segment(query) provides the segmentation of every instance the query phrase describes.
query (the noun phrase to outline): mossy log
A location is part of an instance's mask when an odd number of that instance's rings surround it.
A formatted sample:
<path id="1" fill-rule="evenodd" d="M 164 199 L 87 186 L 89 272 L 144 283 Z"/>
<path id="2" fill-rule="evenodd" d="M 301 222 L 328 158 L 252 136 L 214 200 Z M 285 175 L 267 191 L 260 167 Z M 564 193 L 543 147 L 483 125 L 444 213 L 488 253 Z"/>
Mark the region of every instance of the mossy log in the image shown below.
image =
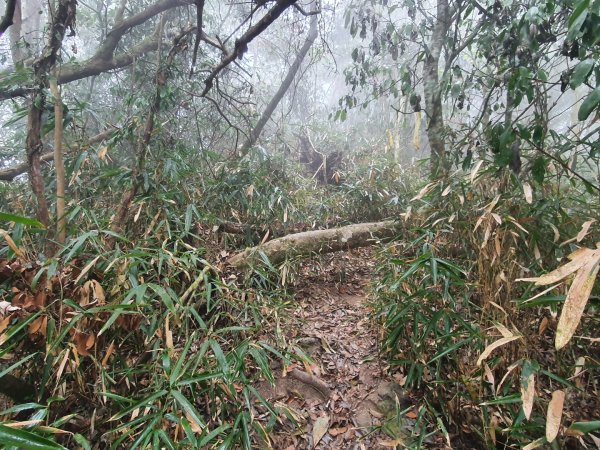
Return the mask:
<path id="1" fill-rule="evenodd" d="M 373 245 L 393 238 L 398 235 L 401 229 L 401 223 L 394 221 L 355 224 L 332 229 L 308 231 L 292 234 L 275 239 L 255 247 L 249 248 L 235 255 L 228 260 L 229 264 L 239 269 L 246 268 L 261 261 L 260 252 L 265 255 L 273 265 L 281 264 L 286 258 L 305 257 L 315 254 L 321 254 Z"/>

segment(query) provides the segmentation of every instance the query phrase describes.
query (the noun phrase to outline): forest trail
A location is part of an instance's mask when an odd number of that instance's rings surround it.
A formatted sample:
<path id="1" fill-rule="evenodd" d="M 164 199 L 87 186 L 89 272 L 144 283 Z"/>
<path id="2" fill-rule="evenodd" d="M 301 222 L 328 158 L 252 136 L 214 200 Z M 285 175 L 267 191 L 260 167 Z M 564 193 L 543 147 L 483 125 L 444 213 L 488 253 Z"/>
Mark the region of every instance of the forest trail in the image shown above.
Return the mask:
<path id="1" fill-rule="evenodd" d="M 286 368 L 284 375 L 279 368 L 274 388 L 264 382 L 258 389 L 278 406 L 288 407 L 300 425 L 296 431 L 289 422 L 271 435 L 273 449 L 364 449 L 391 448 L 403 441 L 402 436 L 410 426 L 412 412 L 401 415 L 402 426 L 398 426 L 397 412 L 412 404 L 402 391 L 401 382 L 386 374 L 385 359 L 378 349 L 378 328 L 372 316 L 367 293 L 374 266 L 370 248 L 327 255 L 322 264 L 315 266 L 315 262 L 304 262 L 291 319 L 281 331 L 286 337 L 290 346 L 306 354 L 311 362 Z"/>

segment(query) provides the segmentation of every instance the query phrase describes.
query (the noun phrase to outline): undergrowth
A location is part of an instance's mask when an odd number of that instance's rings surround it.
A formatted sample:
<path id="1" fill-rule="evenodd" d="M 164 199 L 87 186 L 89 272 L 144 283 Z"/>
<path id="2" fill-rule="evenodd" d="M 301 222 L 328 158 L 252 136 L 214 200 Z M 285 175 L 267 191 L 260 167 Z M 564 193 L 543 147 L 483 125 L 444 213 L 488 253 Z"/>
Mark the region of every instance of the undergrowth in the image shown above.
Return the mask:
<path id="1" fill-rule="evenodd" d="M 442 436 L 449 445 L 492 448 L 534 448 L 545 445 L 550 419 L 547 415 L 553 392 L 566 394 L 562 432 L 552 447 L 562 448 L 584 442 L 586 433 L 600 428 L 597 378 L 600 362 L 593 336 L 597 325 L 598 297 L 593 293 L 575 338 L 561 351 L 554 348 L 558 314 L 565 300 L 569 285 L 558 282 L 540 292 L 533 284 L 519 280 L 558 268 L 564 258 L 580 247 L 594 247 L 600 236 L 589 231 L 590 220 L 598 218 L 597 205 L 589 194 L 573 186 L 568 189 L 531 188 L 527 181 L 487 172 L 474 181 L 468 176 L 457 175 L 450 179 L 428 184 L 413 200 L 412 211 L 406 217 L 406 235 L 382 249 L 378 258 L 378 276 L 374 286 L 377 314 L 384 329 L 383 349 L 388 356 L 391 370 L 401 376 L 404 386 L 418 393 L 420 402 L 412 447 L 426 447 L 429 434 Z"/>

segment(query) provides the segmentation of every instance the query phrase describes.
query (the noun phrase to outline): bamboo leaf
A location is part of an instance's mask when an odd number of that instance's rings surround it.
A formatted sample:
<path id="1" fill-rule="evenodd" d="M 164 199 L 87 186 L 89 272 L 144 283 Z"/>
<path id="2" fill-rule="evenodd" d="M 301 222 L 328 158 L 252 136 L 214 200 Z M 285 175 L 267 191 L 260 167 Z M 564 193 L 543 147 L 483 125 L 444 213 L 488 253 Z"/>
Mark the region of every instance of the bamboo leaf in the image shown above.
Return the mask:
<path id="1" fill-rule="evenodd" d="M 548 406 L 546 424 L 546 438 L 548 442 L 553 442 L 559 432 L 565 396 L 564 391 L 557 390 L 552 393 L 552 398 Z"/>
<path id="2" fill-rule="evenodd" d="M 480 366 L 485 359 L 496 349 L 508 343 L 520 338 L 520 335 L 515 335 L 517 336 L 504 337 L 487 346 L 480 356 L 477 361 L 477 365 Z"/>
<path id="3" fill-rule="evenodd" d="M 65 447 L 29 431 L 20 429 L 14 429 L 4 425 L 0 424 L 0 443 L 17 447 L 21 449 L 30 450 L 66 450 Z"/>
<path id="4" fill-rule="evenodd" d="M 595 282 L 596 277 L 600 268 L 599 263 L 600 255 L 589 262 L 578 271 L 569 290 L 558 322 L 556 335 L 555 346 L 557 350 L 561 349 L 567 344 L 574 334 L 579 323 Z"/>

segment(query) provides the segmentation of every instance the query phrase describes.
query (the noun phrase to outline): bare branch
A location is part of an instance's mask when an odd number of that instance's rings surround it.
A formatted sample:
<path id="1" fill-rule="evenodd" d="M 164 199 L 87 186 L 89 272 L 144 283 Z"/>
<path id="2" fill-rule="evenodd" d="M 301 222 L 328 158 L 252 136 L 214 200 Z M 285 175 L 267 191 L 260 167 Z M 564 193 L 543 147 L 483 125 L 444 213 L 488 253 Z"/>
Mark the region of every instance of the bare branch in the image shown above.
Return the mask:
<path id="1" fill-rule="evenodd" d="M 27 172 L 28 164 L 24 162 L 10 168 L 0 170 L 0 181 L 12 181 L 17 177 Z M 103 141 L 109 138 L 119 130 L 116 128 L 110 128 L 90 138 L 87 143 L 86 147 Z M 51 161 L 54 156 L 54 152 L 52 151 L 40 155 L 40 162 L 44 162 Z M 73 146 L 68 149 L 71 150 L 79 149 L 79 146 Z"/>
<path id="2" fill-rule="evenodd" d="M 5 14 L 0 23 L 0 38 L 8 28 L 14 23 L 13 20 L 15 9 L 18 0 L 7 0 Z"/>
<path id="3" fill-rule="evenodd" d="M 228 53 L 218 66 L 215 67 L 205 81 L 205 87 L 200 96 L 204 96 L 209 92 L 213 85 L 214 80 L 222 70 L 230 64 L 237 58 L 241 58 L 246 51 L 249 43 L 275 21 L 286 9 L 294 4 L 297 0 L 277 0 L 274 6 L 254 25 L 247 30 L 235 43 L 234 50 Z"/>
<path id="4" fill-rule="evenodd" d="M 320 9 L 308 12 L 303 9 L 300 5 L 296 4 L 293 5 L 296 10 L 306 17 L 320 14 L 321 12 L 321 10 Z"/>

